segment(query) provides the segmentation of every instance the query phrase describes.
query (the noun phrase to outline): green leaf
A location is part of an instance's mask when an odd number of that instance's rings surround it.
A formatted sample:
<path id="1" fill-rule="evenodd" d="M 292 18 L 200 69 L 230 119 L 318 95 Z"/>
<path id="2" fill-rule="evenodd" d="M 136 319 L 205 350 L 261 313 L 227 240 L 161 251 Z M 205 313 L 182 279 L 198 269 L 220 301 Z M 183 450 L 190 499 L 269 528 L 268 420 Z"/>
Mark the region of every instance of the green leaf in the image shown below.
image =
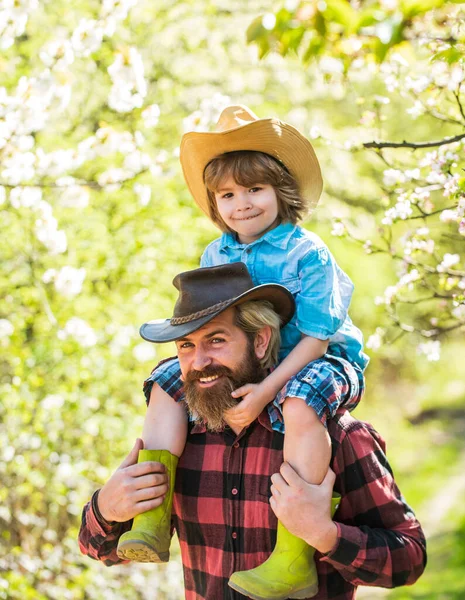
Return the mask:
<path id="1" fill-rule="evenodd" d="M 325 18 L 332 20 L 342 25 L 345 29 L 347 34 L 355 32 L 357 27 L 358 17 L 356 12 L 346 0 L 327 0 L 327 8 L 324 14 Z"/>
<path id="2" fill-rule="evenodd" d="M 257 42 L 259 39 L 268 34 L 268 32 L 263 26 L 262 22 L 263 16 L 261 15 L 256 17 L 249 26 L 246 31 L 246 37 L 247 43 Z"/>
<path id="3" fill-rule="evenodd" d="M 431 61 L 434 62 L 439 60 L 443 60 L 449 64 L 453 64 L 464 58 L 464 53 L 460 51 L 455 47 L 448 48 L 450 49 L 439 52 L 432 57 Z"/>

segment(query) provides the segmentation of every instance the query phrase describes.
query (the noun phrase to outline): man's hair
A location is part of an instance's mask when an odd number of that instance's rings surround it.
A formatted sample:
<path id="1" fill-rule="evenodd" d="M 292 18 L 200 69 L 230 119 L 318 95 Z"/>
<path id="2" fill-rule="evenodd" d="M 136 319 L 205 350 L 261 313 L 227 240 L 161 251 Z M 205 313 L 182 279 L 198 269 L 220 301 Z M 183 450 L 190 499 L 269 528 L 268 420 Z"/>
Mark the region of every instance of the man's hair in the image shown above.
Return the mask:
<path id="1" fill-rule="evenodd" d="M 275 311 L 271 302 L 264 300 L 252 300 L 236 305 L 236 312 L 235 325 L 242 329 L 248 337 L 249 343 L 253 344 L 255 337 L 259 330 L 266 326 L 271 327 L 271 336 L 269 344 L 264 356 L 260 361 L 261 367 L 267 369 L 277 364 L 280 345 L 281 341 L 280 328 L 281 320 L 279 316 Z"/>
<path id="2" fill-rule="evenodd" d="M 257 151 L 234 151 L 218 156 L 208 163 L 204 171 L 204 180 L 209 201 L 209 215 L 212 221 L 223 231 L 232 231 L 225 223 L 218 212 L 215 193 L 228 177 L 232 177 L 236 184 L 245 187 L 249 187 L 258 184 L 268 184 L 273 187 L 277 197 L 278 205 L 278 218 L 281 223 L 288 222 L 295 224 L 304 217 L 308 210 L 308 203 L 301 195 L 297 181 L 283 164 L 270 155 Z"/>

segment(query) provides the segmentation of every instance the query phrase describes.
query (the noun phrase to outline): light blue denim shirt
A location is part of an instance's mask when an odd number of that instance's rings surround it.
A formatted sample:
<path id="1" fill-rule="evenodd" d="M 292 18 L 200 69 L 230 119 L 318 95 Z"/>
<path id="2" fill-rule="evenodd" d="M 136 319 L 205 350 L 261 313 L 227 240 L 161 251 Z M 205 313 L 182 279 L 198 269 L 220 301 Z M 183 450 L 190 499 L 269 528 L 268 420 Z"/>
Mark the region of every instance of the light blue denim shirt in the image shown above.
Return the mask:
<path id="1" fill-rule="evenodd" d="M 257 240 L 249 244 L 239 243 L 234 234 L 226 233 L 208 245 L 201 258 L 201 266 L 205 267 L 236 262 L 242 262 L 246 264 L 255 285 L 270 283 L 276 283 L 286 286 L 294 296 L 296 303 L 296 311 L 290 323 L 283 328 L 280 361 L 297 345 L 303 334 L 323 340 L 329 339 L 330 343 L 328 353 L 337 352 L 336 346 L 341 346 L 348 359 L 364 369 L 370 360 L 363 350 L 363 337 L 361 332 L 352 322 L 348 314 L 348 310 L 353 290 L 353 285 L 350 279 L 337 264 L 326 245 L 316 234 L 295 225 L 284 223 L 271 230 Z"/>

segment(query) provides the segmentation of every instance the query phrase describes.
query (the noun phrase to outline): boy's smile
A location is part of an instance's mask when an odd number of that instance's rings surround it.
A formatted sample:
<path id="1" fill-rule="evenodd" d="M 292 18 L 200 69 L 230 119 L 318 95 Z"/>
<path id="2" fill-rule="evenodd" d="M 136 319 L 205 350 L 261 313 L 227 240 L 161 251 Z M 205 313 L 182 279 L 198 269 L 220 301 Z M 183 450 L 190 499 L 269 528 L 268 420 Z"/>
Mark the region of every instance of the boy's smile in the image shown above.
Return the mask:
<path id="1" fill-rule="evenodd" d="M 233 178 L 229 176 L 215 193 L 215 198 L 219 214 L 227 226 L 238 234 L 238 239 L 241 243 L 248 244 L 260 238 L 263 234 L 272 229 L 278 224 L 278 202 L 274 188 L 268 184 L 257 184 L 251 187 L 244 187 L 237 184 Z"/>

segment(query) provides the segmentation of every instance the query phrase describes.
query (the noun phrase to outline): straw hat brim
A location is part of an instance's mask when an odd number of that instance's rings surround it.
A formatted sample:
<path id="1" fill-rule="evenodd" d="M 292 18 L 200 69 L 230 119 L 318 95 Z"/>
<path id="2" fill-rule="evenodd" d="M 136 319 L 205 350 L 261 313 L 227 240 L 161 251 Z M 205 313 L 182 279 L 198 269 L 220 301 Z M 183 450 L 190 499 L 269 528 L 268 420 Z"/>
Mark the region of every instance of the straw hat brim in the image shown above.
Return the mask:
<path id="1" fill-rule="evenodd" d="M 244 150 L 258 151 L 271 155 L 284 164 L 297 181 L 302 195 L 307 201 L 310 210 L 315 207 L 320 197 L 323 186 L 321 171 L 316 155 L 309 141 L 295 128 L 277 119 L 269 118 L 259 120 L 224 131 L 212 132 L 189 132 L 183 136 L 180 149 L 180 160 L 186 182 L 191 193 L 200 208 L 209 216 L 208 199 L 203 177 L 205 168 L 212 159 L 228 152 Z"/>
<path id="2" fill-rule="evenodd" d="M 196 331 L 226 310 L 231 307 L 245 302 L 251 300 L 267 300 L 272 304 L 274 309 L 281 319 L 281 328 L 290 321 L 295 310 L 295 302 L 292 294 L 285 287 L 278 284 L 264 284 L 255 287 L 238 296 L 231 299 L 229 303 L 224 303 L 221 309 L 210 314 L 179 325 L 172 325 L 170 319 L 165 319 L 150 321 L 143 324 L 140 328 L 140 335 L 144 340 L 157 343 L 161 343 L 173 341 L 184 337 Z"/>

